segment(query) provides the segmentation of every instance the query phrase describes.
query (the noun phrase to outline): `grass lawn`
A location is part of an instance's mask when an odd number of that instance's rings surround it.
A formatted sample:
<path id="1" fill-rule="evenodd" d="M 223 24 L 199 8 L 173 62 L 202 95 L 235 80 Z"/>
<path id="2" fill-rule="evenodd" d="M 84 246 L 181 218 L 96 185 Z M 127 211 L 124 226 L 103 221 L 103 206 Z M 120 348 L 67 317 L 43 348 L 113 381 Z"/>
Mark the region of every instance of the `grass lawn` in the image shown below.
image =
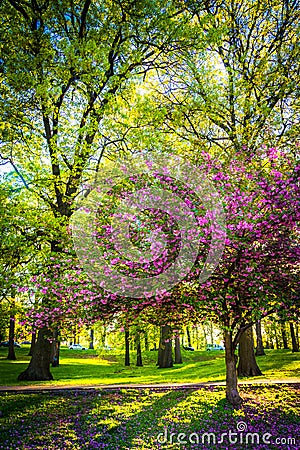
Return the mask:
<path id="1" fill-rule="evenodd" d="M 199 351 L 191 352 L 183 351 L 183 365 L 176 365 L 170 369 L 157 369 L 156 364 L 157 352 L 146 352 L 143 356 L 144 367 L 136 367 L 134 351 L 132 355 L 132 364 L 129 368 L 124 366 L 123 355 L 119 353 L 108 351 L 98 355 L 96 351 L 89 350 L 85 351 L 73 351 L 66 348 L 61 348 L 61 363 L 59 367 L 51 369 L 54 377 L 52 382 L 17 382 L 17 375 L 27 367 L 30 357 L 26 356 L 29 348 L 24 346 L 20 349 L 16 349 L 17 361 L 6 361 L 7 349 L 0 347 L 0 385 L 24 385 L 28 384 L 57 385 L 74 385 L 127 383 L 140 384 L 205 382 L 210 381 L 225 381 L 225 375 L 224 352 L 220 351 L 211 352 Z M 293 353 L 288 350 L 266 350 L 266 356 L 256 358 L 264 376 L 253 378 L 258 379 L 264 378 L 273 379 L 300 378 L 300 353 Z"/>
<path id="2" fill-rule="evenodd" d="M 58 391 L 35 393 L 21 393 L 0 392 L 0 450 L 16 450 L 35 449 L 39 450 L 142 449 L 242 449 L 300 449 L 299 430 L 300 426 L 299 409 L 300 379 L 298 384 L 239 386 L 244 401 L 241 410 L 235 411 L 225 402 L 225 388 L 221 386 L 209 386 L 199 389 L 140 389 L 90 390 Z M 62 347 L 60 367 L 51 369 L 55 379 L 51 382 L 21 383 L 16 382 L 17 375 L 28 365 L 28 348 L 24 347 L 16 350 L 18 361 L 6 361 L 7 349 L 0 350 L 0 379 L 2 385 L 27 384 L 44 385 L 72 385 L 126 383 L 156 383 L 221 381 L 225 379 L 224 352 L 183 352 L 184 363 L 168 370 L 155 367 L 157 352 L 144 353 L 144 367 L 138 368 L 134 364 L 126 369 L 123 364 L 123 355 L 116 352 L 105 352 L 98 356 L 96 351 L 82 351 L 74 352 Z M 267 350 L 266 356 L 257 358 L 264 375 L 256 378 L 284 379 L 299 378 L 300 366 L 300 354 L 294 354 L 288 350 Z"/>
<path id="3" fill-rule="evenodd" d="M 0 393 L 0 409 L 2 413 L 0 420 L 0 449 L 11 450 L 39 449 L 43 450 L 140 449 L 230 449 L 235 450 L 256 449 L 299 449 L 299 434 L 300 424 L 299 411 L 296 410 L 300 392 L 300 384 L 293 385 L 241 386 L 241 392 L 245 402 L 240 410 L 233 410 L 224 400 L 224 387 L 212 386 L 196 390 L 190 389 L 157 391 L 153 388 L 140 390 L 131 389 L 127 390 L 121 389 L 113 391 L 98 390 L 88 391 L 55 392 L 36 394 L 21 394 Z"/>

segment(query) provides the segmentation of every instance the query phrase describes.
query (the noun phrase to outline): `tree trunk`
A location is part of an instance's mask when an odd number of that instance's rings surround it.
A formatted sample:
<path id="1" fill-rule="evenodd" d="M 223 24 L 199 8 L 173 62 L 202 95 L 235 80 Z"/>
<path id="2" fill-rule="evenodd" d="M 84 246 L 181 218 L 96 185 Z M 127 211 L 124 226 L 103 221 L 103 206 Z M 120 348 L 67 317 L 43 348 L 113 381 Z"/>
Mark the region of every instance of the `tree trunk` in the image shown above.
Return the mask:
<path id="1" fill-rule="evenodd" d="M 102 341 L 102 346 L 105 347 L 106 343 L 106 326 L 103 326 Z"/>
<path id="2" fill-rule="evenodd" d="M 201 347 L 200 342 L 200 338 L 199 329 L 197 325 L 195 332 L 196 336 L 196 348 L 198 351 Z"/>
<path id="3" fill-rule="evenodd" d="M 232 338 L 232 333 L 228 331 L 225 331 L 224 334 L 225 354 L 226 370 L 226 398 L 229 403 L 235 408 L 239 408 L 242 402 L 242 399 L 239 394 L 238 389 L 238 381 L 236 367 L 236 357 L 234 353 Z"/>
<path id="4" fill-rule="evenodd" d="M 51 338 L 51 332 L 46 328 L 42 328 L 44 329 L 39 330 L 37 339 L 31 360 L 27 369 L 18 376 L 18 381 L 41 381 L 52 380 L 53 377 L 50 371 L 51 353 L 51 344 L 49 340 L 47 340 Z"/>
<path id="5" fill-rule="evenodd" d="M 247 377 L 262 375 L 262 373 L 259 368 L 256 362 L 254 351 L 253 332 L 252 327 L 249 327 L 241 336 L 239 342 L 239 357 L 238 372 L 238 376 Z"/>
<path id="6" fill-rule="evenodd" d="M 145 351 L 149 351 L 149 343 L 147 330 L 145 330 L 144 337 Z M 156 347 L 156 342 L 155 345 Z"/>
<path id="7" fill-rule="evenodd" d="M 130 366 L 130 345 L 129 334 L 129 330 L 125 330 L 125 366 Z"/>
<path id="8" fill-rule="evenodd" d="M 180 346 L 180 340 L 179 336 L 176 336 L 175 339 L 175 364 L 182 364 L 182 358 Z"/>
<path id="9" fill-rule="evenodd" d="M 299 352 L 299 349 L 296 338 L 293 324 L 294 323 L 290 322 L 290 329 L 292 344 L 292 352 Z"/>
<path id="10" fill-rule="evenodd" d="M 171 332 L 170 325 L 166 325 L 161 327 L 161 331 L 159 348 L 158 353 L 158 364 L 159 368 L 168 368 L 173 367 L 172 345 Z"/>
<path id="11" fill-rule="evenodd" d="M 93 351 L 94 347 L 94 331 L 93 327 L 90 331 L 90 338 L 89 349 L 92 349 Z"/>
<path id="12" fill-rule="evenodd" d="M 204 336 L 205 348 L 207 347 L 208 342 L 207 338 L 207 334 L 204 324 L 202 324 L 203 336 Z"/>
<path id="13" fill-rule="evenodd" d="M 284 323 L 282 323 L 281 326 L 282 339 L 283 343 L 283 347 L 284 349 L 288 349 L 288 343 L 286 331 L 286 324 Z"/>
<path id="14" fill-rule="evenodd" d="M 190 327 L 186 327 L 187 337 L 188 342 L 188 346 L 191 347 L 192 345 L 191 338 L 191 334 L 189 328 Z"/>
<path id="15" fill-rule="evenodd" d="M 141 344 L 140 335 L 140 331 L 138 330 L 136 330 L 136 351 L 137 357 L 136 366 L 141 367 L 143 366 L 142 359 Z"/>
<path id="16" fill-rule="evenodd" d="M 261 322 L 259 319 L 256 323 L 256 335 L 257 343 L 255 356 L 264 356 L 265 354 L 262 339 Z"/>
<path id="17" fill-rule="evenodd" d="M 214 343 L 214 333 L 213 324 L 214 323 L 210 322 L 210 333 L 211 345 L 215 344 Z"/>
<path id="18" fill-rule="evenodd" d="M 34 332 L 36 331 L 32 332 L 31 338 L 31 342 L 30 349 L 28 355 L 28 356 L 32 356 L 33 354 L 34 349 L 36 341 L 36 332 Z"/>
<path id="19" fill-rule="evenodd" d="M 15 350 L 14 345 L 15 324 L 15 318 L 12 314 L 10 317 L 9 326 L 9 346 L 7 359 L 10 360 L 16 360 Z"/>
<path id="20" fill-rule="evenodd" d="M 57 330 L 56 329 L 53 333 L 53 340 L 51 346 L 51 361 L 52 367 L 58 367 L 59 365 L 60 348 L 59 335 L 59 331 Z"/>

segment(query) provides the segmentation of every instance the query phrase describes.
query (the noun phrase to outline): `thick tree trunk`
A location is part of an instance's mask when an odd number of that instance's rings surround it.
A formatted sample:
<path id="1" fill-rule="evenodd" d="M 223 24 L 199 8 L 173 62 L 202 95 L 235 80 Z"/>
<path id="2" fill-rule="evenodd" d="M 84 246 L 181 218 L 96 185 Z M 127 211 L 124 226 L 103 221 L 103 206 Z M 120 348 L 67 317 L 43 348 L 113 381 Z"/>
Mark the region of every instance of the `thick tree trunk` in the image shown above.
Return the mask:
<path id="1" fill-rule="evenodd" d="M 238 376 L 247 377 L 262 375 L 262 373 L 259 368 L 256 362 L 254 351 L 253 331 L 251 326 L 241 336 L 239 342 L 239 357 L 238 372 Z"/>
<path id="2" fill-rule="evenodd" d="M 288 343 L 286 329 L 286 325 L 287 324 L 283 323 L 281 325 L 281 332 L 282 336 L 283 346 L 284 349 L 288 349 Z"/>
<path id="3" fill-rule="evenodd" d="M 92 349 L 93 351 L 94 347 L 94 331 L 93 327 L 90 331 L 90 338 L 89 349 Z"/>
<path id="4" fill-rule="evenodd" d="M 168 368 L 173 367 L 172 345 L 171 332 L 170 325 L 166 325 L 161 327 L 161 331 L 159 348 L 158 353 L 158 364 L 159 368 Z"/>
<path id="5" fill-rule="evenodd" d="M 138 330 L 136 330 L 136 351 L 137 357 L 136 366 L 141 367 L 143 366 L 142 359 L 141 343 L 140 336 L 140 331 Z"/>
<path id="6" fill-rule="evenodd" d="M 259 319 L 256 323 L 256 337 L 257 341 L 256 352 L 256 356 L 264 356 L 265 354 L 262 339 L 261 322 Z"/>
<path id="7" fill-rule="evenodd" d="M 242 399 L 239 394 L 238 389 L 238 382 L 236 366 L 236 357 L 234 351 L 231 332 L 225 330 L 224 335 L 225 351 L 226 373 L 226 398 L 229 403 L 235 408 L 239 408 L 242 402 Z"/>
<path id="8" fill-rule="evenodd" d="M 129 334 L 129 330 L 125 330 L 125 366 L 130 366 L 130 343 Z"/>
<path id="9" fill-rule="evenodd" d="M 30 349 L 28 355 L 28 356 L 32 356 L 33 354 L 34 349 L 36 342 L 36 332 L 34 331 L 31 336 L 31 342 Z"/>
<path id="10" fill-rule="evenodd" d="M 290 322 L 289 325 L 290 325 L 290 329 L 292 344 L 292 352 L 299 352 L 299 349 L 298 344 L 296 339 L 294 327 L 292 322 Z"/>
<path id="11" fill-rule="evenodd" d="M 15 318 L 13 315 L 10 317 L 9 326 L 9 344 L 7 360 L 16 360 L 15 350 L 14 345 L 15 325 Z"/>
<path id="12" fill-rule="evenodd" d="M 182 358 L 180 346 L 180 340 L 179 336 L 176 336 L 175 339 L 175 364 L 182 364 Z"/>
<path id="13" fill-rule="evenodd" d="M 59 365 L 60 348 L 59 335 L 59 331 L 57 330 L 56 329 L 53 333 L 53 339 L 51 347 L 51 361 L 52 367 L 58 367 Z"/>
<path id="14" fill-rule="evenodd" d="M 50 331 L 46 328 L 42 328 L 44 329 L 39 330 L 37 339 L 31 360 L 27 369 L 18 376 L 18 381 L 41 381 L 52 380 L 53 377 L 50 371 L 51 353 L 51 344 L 48 339 L 52 336 Z"/>

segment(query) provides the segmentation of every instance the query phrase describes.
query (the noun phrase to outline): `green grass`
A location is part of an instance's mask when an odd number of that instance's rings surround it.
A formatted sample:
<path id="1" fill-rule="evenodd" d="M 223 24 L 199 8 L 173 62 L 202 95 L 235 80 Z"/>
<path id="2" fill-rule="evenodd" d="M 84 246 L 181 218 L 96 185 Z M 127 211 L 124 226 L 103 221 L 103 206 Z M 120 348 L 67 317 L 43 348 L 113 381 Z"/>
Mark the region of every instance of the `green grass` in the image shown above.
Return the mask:
<path id="1" fill-rule="evenodd" d="M 153 389 L 118 389 L 111 392 L 103 390 L 41 393 L 37 394 L 22 394 L 0 393 L 0 449 L 11 450 L 51 450 L 79 450 L 106 449 L 110 450 L 203 449 L 265 450 L 298 449 L 300 420 L 297 402 L 300 392 L 300 385 L 241 386 L 241 391 L 244 401 L 241 409 L 233 410 L 224 399 L 224 387 L 215 386 L 199 389 L 173 390 L 157 391 Z M 246 432 L 257 433 L 259 441 L 247 443 Z M 228 433 L 230 429 L 239 438 L 234 445 L 230 444 Z M 265 445 L 262 441 L 266 432 L 269 443 Z M 211 438 L 209 444 L 207 433 L 212 433 L 216 441 Z M 227 433 L 227 437 L 221 443 L 222 433 Z M 178 439 L 187 441 L 183 446 L 178 443 Z M 246 429 L 245 434 L 241 430 L 241 423 Z M 186 435 L 179 437 L 179 432 Z"/>
<path id="2" fill-rule="evenodd" d="M 156 364 L 157 352 L 145 352 L 143 356 L 144 367 L 135 367 L 134 352 L 132 352 L 132 363 L 131 367 L 125 367 L 123 361 L 123 355 L 117 352 L 105 352 L 97 356 L 97 351 L 71 351 L 63 347 L 61 351 L 60 367 L 50 369 L 55 379 L 50 382 L 17 382 L 17 375 L 26 368 L 30 359 L 27 355 L 29 348 L 24 346 L 20 349 L 16 349 L 17 361 L 10 361 L 6 360 L 7 349 L 0 347 L 0 385 L 24 385 L 28 384 L 43 385 L 77 385 L 100 384 L 130 384 L 181 383 L 217 381 L 225 381 L 225 375 L 224 352 L 209 352 L 201 351 L 189 352 L 183 351 L 183 357 L 184 363 L 169 369 L 157 369 Z M 287 350 L 266 350 L 266 356 L 256 358 L 264 376 L 250 378 L 259 380 L 263 378 L 274 379 L 291 379 L 300 378 L 300 355 Z"/>

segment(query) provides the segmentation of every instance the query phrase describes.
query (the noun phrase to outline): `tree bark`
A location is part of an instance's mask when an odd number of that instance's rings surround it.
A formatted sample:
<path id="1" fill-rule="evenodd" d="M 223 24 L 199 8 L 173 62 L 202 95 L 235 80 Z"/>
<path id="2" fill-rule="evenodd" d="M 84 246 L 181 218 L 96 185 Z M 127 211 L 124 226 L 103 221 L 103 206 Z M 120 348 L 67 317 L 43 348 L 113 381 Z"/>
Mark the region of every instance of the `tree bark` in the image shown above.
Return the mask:
<path id="1" fill-rule="evenodd" d="M 32 356 L 33 354 L 34 349 L 36 341 L 36 332 L 34 331 L 31 336 L 31 343 L 29 351 L 28 356 Z"/>
<path id="2" fill-rule="evenodd" d="M 16 360 L 15 350 L 14 345 L 15 325 L 15 318 L 12 314 L 10 317 L 9 326 L 9 344 L 7 360 Z"/>
<path id="3" fill-rule="evenodd" d="M 144 335 L 144 339 L 145 351 L 149 351 L 149 345 L 148 334 L 147 330 L 145 330 Z"/>
<path id="4" fill-rule="evenodd" d="M 261 322 L 259 319 L 256 323 L 256 335 L 257 343 L 255 356 L 264 356 L 265 354 L 262 339 Z"/>
<path id="5" fill-rule="evenodd" d="M 143 366 L 142 359 L 141 344 L 140 335 L 140 331 L 138 330 L 136 330 L 136 351 L 137 357 L 136 366 L 141 367 Z"/>
<path id="6" fill-rule="evenodd" d="M 289 325 L 290 325 L 290 329 L 292 344 L 292 352 L 299 352 L 299 349 L 296 338 L 294 327 L 292 322 L 290 322 Z"/>
<path id="7" fill-rule="evenodd" d="M 171 329 L 169 325 L 166 325 L 161 327 L 160 341 L 158 353 L 158 364 L 159 368 L 168 368 L 173 367 L 172 344 L 171 333 Z"/>
<path id="8" fill-rule="evenodd" d="M 242 402 L 242 399 L 239 394 L 238 389 L 238 382 L 236 366 L 236 357 L 234 351 L 232 337 L 232 333 L 229 331 L 225 331 L 224 334 L 225 354 L 226 370 L 226 398 L 229 403 L 235 408 L 239 408 Z"/>
<path id="9" fill-rule="evenodd" d="M 281 325 L 281 332 L 282 336 L 283 346 L 284 349 L 288 349 L 288 343 L 286 331 L 286 325 L 287 324 L 283 323 Z"/>
<path id="10" fill-rule="evenodd" d="M 56 329 L 53 333 L 53 339 L 51 347 L 51 363 L 52 367 L 58 367 L 59 365 L 60 348 L 59 335 L 59 331 L 57 330 Z"/>
<path id="11" fill-rule="evenodd" d="M 102 341 L 102 346 L 105 347 L 106 343 L 106 326 L 103 326 Z"/>
<path id="12" fill-rule="evenodd" d="M 130 346 L 129 333 L 129 329 L 125 330 L 125 366 L 130 366 Z"/>
<path id="13" fill-rule="evenodd" d="M 44 329 L 39 330 L 37 339 L 31 360 L 26 370 L 21 373 L 18 377 L 18 381 L 41 381 L 52 380 L 53 377 L 50 371 L 51 353 L 51 344 L 49 340 L 51 338 L 51 334 L 47 328 L 42 328 Z"/>
<path id="14" fill-rule="evenodd" d="M 210 322 L 210 333 L 211 345 L 215 344 L 214 343 L 214 333 L 213 324 L 214 323 Z"/>
<path id="15" fill-rule="evenodd" d="M 94 347 L 94 330 L 95 329 L 91 328 L 90 333 L 90 338 L 89 349 L 92 349 L 93 351 Z"/>
<path id="16" fill-rule="evenodd" d="M 262 375 L 262 373 L 258 366 L 256 362 L 254 351 L 253 331 L 251 326 L 241 336 L 239 342 L 239 357 L 238 372 L 238 376 L 247 377 Z"/>
<path id="17" fill-rule="evenodd" d="M 175 364 L 182 364 L 182 358 L 180 346 L 180 338 L 181 337 L 177 336 L 175 338 Z"/>

